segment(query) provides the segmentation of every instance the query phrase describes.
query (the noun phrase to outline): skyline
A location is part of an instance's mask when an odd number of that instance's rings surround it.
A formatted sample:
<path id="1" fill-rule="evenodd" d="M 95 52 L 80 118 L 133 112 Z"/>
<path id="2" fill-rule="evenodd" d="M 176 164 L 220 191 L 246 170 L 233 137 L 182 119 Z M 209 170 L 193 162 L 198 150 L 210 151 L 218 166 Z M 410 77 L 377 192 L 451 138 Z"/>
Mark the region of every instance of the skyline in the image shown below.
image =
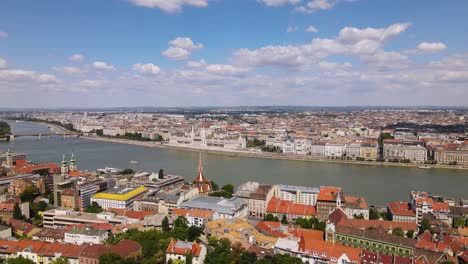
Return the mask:
<path id="1" fill-rule="evenodd" d="M 260 105 L 335 106 L 407 106 L 422 105 L 445 106 L 467 106 L 468 63 L 467 38 L 461 34 L 468 20 L 463 12 L 468 6 L 465 1 L 453 1 L 449 4 L 399 1 L 383 2 L 363 0 L 263 0 L 236 1 L 180 0 L 170 2 L 157 0 L 107 0 L 96 3 L 91 1 L 50 1 L 43 3 L 28 1 L 9 1 L 0 3 L 0 93 L 3 108 L 22 108 L 171 107 L 188 107 Z"/>

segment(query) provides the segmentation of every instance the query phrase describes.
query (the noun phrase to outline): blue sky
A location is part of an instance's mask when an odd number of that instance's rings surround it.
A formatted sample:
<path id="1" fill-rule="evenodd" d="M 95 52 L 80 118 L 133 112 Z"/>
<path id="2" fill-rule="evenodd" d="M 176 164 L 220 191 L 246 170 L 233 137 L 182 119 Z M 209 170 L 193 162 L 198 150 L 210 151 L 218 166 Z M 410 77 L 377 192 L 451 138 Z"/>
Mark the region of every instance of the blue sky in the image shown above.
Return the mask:
<path id="1" fill-rule="evenodd" d="M 276 105 L 468 105 L 468 55 L 466 34 L 468 2 L 462 1 L 292 0 L 125 0 L 74 1 L 70 0 L 42 1 L 7 0 L 0 3 L 0 97 L 5 98 L 2 107 L 76 107 L 143 106 Z"/>

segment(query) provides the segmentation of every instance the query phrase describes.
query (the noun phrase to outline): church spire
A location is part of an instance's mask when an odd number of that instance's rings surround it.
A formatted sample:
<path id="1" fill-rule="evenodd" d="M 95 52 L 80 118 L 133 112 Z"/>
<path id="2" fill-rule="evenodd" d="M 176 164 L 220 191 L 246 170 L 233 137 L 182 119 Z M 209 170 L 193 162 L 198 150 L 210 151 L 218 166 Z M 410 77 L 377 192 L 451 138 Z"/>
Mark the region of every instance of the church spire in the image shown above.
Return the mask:
<path id="1" fill-rule="evenodd" d="M 199 174 L 203 173 L 203 169 L 202 156 L 201 152 L 200 150 L 199 155 L 198 168 L 198 172 Z"/>
<path id="2" fill-rule="evenodd" d="M 206 179 L 203 173 L 203 170 L 202 155 L 200 150 L 199 156 L 198 169 L 198 173 L 196 178 L 194 182 L 194 187 L 198 188 L 199 190 L 199 194 L 202 195 L 208 195 L 209 192 L 211 192 L 211 182 Z"/>

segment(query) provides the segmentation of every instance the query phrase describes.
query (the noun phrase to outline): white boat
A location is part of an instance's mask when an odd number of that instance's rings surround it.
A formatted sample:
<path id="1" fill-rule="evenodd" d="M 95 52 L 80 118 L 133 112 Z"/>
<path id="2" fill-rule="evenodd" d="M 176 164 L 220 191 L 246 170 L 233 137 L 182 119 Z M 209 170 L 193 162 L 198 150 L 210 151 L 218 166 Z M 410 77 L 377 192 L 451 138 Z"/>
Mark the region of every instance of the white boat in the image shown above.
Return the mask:
<path id="1" fill-rule="evenodd" d="M 140 162 L 136 161 L 131 161 L 128 163 L 134 164 L 138 164 Z"/>
<path id="2" fill-rule="evenodd" d="M 425 166 L 419 166 L 420 169 L 430 169 L 431 167 L 427 165 L 423 165 Z"/>

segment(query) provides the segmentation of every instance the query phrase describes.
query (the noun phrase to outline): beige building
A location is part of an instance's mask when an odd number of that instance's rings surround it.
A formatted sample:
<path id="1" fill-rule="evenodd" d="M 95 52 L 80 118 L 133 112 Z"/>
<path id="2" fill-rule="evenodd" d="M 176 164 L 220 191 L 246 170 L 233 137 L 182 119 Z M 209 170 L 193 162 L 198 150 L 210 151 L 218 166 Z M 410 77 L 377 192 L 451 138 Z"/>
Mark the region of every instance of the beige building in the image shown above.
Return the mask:
<path id="1" fill-rule="evenodd" d="M 360 151 L 359 153 L 360 157 L 365 159 L 366 160 L 376 160 L 378 156 L 378 149 L 377 144 L 362 144 L 359 151 Z"/>
<path id="2" fill-rule="evenodd" d="M 277 185 L 263 184 L 256 182 L 251 182 L 249 181 L 239 186 L 234 194 L 235 197 L 241 198 L 246 201 L 248 206 L 249 216 L 254 217 L 261 218 L 265 217 L 266 213 L 267 205 L 271 198 L 277 196 L 279 192 L 279 189 Z"/>

